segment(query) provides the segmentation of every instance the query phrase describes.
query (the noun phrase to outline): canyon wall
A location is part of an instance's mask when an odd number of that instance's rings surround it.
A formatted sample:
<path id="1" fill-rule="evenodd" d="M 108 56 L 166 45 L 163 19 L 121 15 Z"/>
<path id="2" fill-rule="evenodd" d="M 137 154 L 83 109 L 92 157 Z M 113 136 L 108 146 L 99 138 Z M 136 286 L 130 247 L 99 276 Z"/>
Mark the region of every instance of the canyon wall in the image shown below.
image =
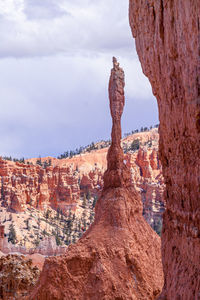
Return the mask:
<path id="1" fill-rule="evenodd" d="M 32 206 L 38 209 L 43 210 L 47 209 L 50 206 L 55 209 L 59 208 L 64 212 L 71 208 L 76 208 L 76 203 L 80 197 L 80 190 L 78 182 L 78 175 L 76 171 L 69 167 L 65 167 L 51 166 L 44 168 L 38 165 L 30 165 L 11 162 L 13 161 L 5 161 L 0 158 L 0 179 L 1 201 L 3 206 L 8 208 L 11 212 L 14 211 L 20 212 L 26 210 L 27 205 Z"/>
<path id="2" fill-rule="evenodd" d="M 0 194 L 1 204 L 11 212 L 18 212 L 27 211 L 27 209 L 33 207 L 45 211 L 50 207 L 54 209 L 60 208 L 65 214 L 70 209 L 75 210 L 81 196 L 87 195 L 93 198 L 98 198 L 101 194 L 103 186 L 103 175 L 106 169 L 106 157 L 108 148 L 104 148 L 75 156 L 69 159 L 41 158 L 42 163 L 51 159 L 53 165 L 43 168 L 37 164 L 35 159 L 29 160 L 29 164 L 24 164 L 0 159 Z M 164 184 L 161 165 L 158 156 L 158 143 L 159 137 L 157 129 L 155 128 L 149 131 L 137 133 L 131 135 L 123 139 L 121 145 L 126 153 L 125 158 L 127 165 L 131 171 L 131 182 L 141 194 L 144 207 L 143 213 L 145 218 L 151 226 L 155 222 L 160 222 L 164 208 L 163 196 Z M 141 148 L 132 150 L 132 142 L 139 141 Z"/>
<path id="3" fill-rule="evenodd" d="M 200 184 L 200 51 L 200 0 L 194 0 L 189 1 L 183 0 L 170 1 L 164 0 L 130 0 L 129 13 L 131 30 L 136 42 L 136 47 L 144 74 L 149 78 L 155 96 L 158 102 L 160 125 L 159 129 L 160 137 L 160 154 L 166 186 L 165 198 L 166 202 L 166 210 L 164 214 L 164 222 L 162 234 L 162 256 L 165 280 L 163 292 L 160 299 L 200 299 L 200 293 L 200 192 L 199 188 Z"/>
<path id="4" fill-rule="evenodd" d="M 120 143 L 121 131 L 121 126 L 120 121 L 123 110 L 124 102 L 124 95 L 123 91 L 124 81 L 124 74 L 115 58 L 111 75 L 109 89 L 110 103 L 111 113 L 113 121 L 112 134 L 112 143 L 107 156 L 108 162 L 108 167 L 104 175 L 104 187 L 101 196 L 98 200 L 95 209 L 95 218 L 94 222 L 80 240 L 74 245 L 70 245 L 65 255 L 55 258 L 50 258 L 46 259 L 40 279 L 34 291 L 28 299 L 63 299 L 76 300 L 91 299 L 95 300 L 104 299 L 156 299 L 162 289 L 163 281 L 160 247 L 160 238 L 145 221 L 142 215 L 142 203 L 139 195 L 131 183 L 131 172 L 127 165 Z"/>

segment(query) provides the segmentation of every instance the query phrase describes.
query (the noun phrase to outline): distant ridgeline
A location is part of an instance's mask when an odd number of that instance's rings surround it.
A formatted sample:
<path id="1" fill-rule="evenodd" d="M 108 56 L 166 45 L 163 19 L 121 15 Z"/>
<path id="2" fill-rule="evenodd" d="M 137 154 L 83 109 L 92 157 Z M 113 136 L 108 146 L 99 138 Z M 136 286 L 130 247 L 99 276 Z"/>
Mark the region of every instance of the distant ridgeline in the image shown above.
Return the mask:
<path id="1" fill-rule="evenodd" d="M 74 149 L 76 150 L 70 150 L 65 152 L 61 154 L 56 158 L 60 159 L 71 158 L 82 153 L 91 152 L 92 150 L 96 150 L 105 148 L 109 147 L 111 142 L 110 140 L 105 140 L 107 141 L 102 140 L 102 141 L 96 143 L 92 142 L 92 143 L 84 147 L 82 146 L 79 148 Z M 141 127 L 141 129 L 132 130 L 131 132 L 127 133 L 124 134 L 124 138 L 134 134 L 141 132 L 146 132 L 152 129 L 153 128 L 158 128 L 160 124 L 156 124 L 156 125 L 148 127 Z M 25 161 L 24 157 L 20 158 L 21 159 L 13 158 L 10 156 L 4 156 L 3 159 L 5 160 L 17 162 L 25 164 L 25 163 L 30 164 L 33 162 Z M 51 159 L 43 161 L 41 160 L 41 156 L 39 156 L 36 162 L 36 163 L 44 168 L 51 166 Z M 137 140 L 132 142 L 134 143 L 128 148 L 123 148 L 124 152 L 126 153 L 131 150 L 133 151 L 139 149 L 139 140 L 137 141 Z"/>
<path id="2" fill-rule="evenodd" d="M 79 149 L 67 151 L 57 157 L 58 159 L 62 159 L 70 157 L 70 158 L 74 156 L 78 155 L 82 153 L 89 152 L 93 150 L 96 150 L 105 148 L 109 146 L 110 146 L 111 141 L 109 140 L 103 141 L 103 140 L 98 143 L 96 143 L 92 142 L 92 143 L 84 147 L 80 147 Z M 124 134 L 124 137 L 127 137 L 133 134 L 141 132 L 145 132 L 150 130 L 153 128 L 158 128 L 159 126 L 159 124 L 157 124 L 153 126 L 150 126 L 150 128 L 146 127 L 141 127 L 140 131 L 139 129 L 137 129 L 132 131 Z M 126 153 L 126 150 L 125 151 Z"/>
<path id="3" fill-rule="evenodd" d="M 25 161 L 24 157 L 19 159 L 15 158 L 10 157 L 12 156 L 7 157 L 9 156 L 5 156 L 1 158 L 8 161 L 10 161 L 17 162 L 22 164 L 33 165 L 33 163 L 29 161 Z M 43 161 L 42 161 L 41 157 L 39 157 L 36 162 L 36 164 L 37 164 L 44 168 L 48 167 L 52 165 L 51 159 L 50 159 Z"/>

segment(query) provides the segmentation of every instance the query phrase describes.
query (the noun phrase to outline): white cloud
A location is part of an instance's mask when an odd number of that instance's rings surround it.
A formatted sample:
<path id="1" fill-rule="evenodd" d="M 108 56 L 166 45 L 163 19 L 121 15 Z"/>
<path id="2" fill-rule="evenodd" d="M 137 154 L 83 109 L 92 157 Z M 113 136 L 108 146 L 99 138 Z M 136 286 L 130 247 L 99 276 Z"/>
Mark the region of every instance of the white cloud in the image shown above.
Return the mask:
<path id="1" fill-rule="evenodd" d="M 18 0 L 0 0 L 0 91 L 1 99 L 0 122 L 0 154 L 19 156 L 55 155 L 67 150 L 110 136 L 110 128 L 111 122 L 108 99 L 108 83 L 113 55 L 117 57 L 125 71 L 126 85 L 126 104 L 123 122 L 124 131 L 128 131 L 141 126 L 157 123 L 156 103 L 152 101 L 152 95 L 149 83 L 142 73 L 140 65 L 135 50 L 128 21 L 128 1 L 114 0 Z"/>
<path id="2" fill-rule="evenodd" d="M 21 156 L 34 156 L 52 154 L 58 154 L 67 149 L 72 149 L 78 146 L 84 145 L 102 138 L 108 138 L 110 134 L 111 119 L 109 110 L 108 89 L 108 83 L 112 61 L 110 54 L 104 54 L 92 57 L 90 56 L 52 56 L 44 58 L 10 59 L 5 59 L 0 61 L 0 91 L 1 99 L 0 122 L 0 154 L 5 152 L 11 144 L 9 154 Z M 146 125 L 151 125 L 157 122 L 156 113 L 156 104 L 151 102 L 152 98 L 151 89 L 147 79 L 143 78 L 140 66 L 134 59 L 130 60 L 123 56 L 119 56 L 119 60 L 121 65 L 125 71 L 126 87 L 125 91 L 126 99 L 126 105 L 124 114 L 123 131 L 128 131 Z M 16 135 L 19 143 L 15 143 Z"/>
<path id="3" fill-rule="evenodd" d="M 84 53 L 113 51 L 115 49 L 131 49 L 132 45 L 130 37 L 131 35 L 128 23 L 128 0 L 123 2 L 120 0 L 105 0 L 100 2 L 83 0 L 84 1 L 67 1 L 45 0 L 41 1 L 37 0 L 19 0 L 18 4 L 13 0 L 0 0 L 0 9 L 1 13 L 0 24 L 0 37 L 1 41 L 0 48 L 0 57 L 7 57 L 42 56 L 53 55 L 60 53 L 65 53 L 69 54 L 82 52 Z"/>
<path id="4" fill-rule="evenodd" d="M 28 19 L 52 19 L 61 17 L 67 15 L 68 13 L 61 4 L 62 4 L 62 1 L 50 0 L 28 0 L 24 1 L 24 12 Z"/>

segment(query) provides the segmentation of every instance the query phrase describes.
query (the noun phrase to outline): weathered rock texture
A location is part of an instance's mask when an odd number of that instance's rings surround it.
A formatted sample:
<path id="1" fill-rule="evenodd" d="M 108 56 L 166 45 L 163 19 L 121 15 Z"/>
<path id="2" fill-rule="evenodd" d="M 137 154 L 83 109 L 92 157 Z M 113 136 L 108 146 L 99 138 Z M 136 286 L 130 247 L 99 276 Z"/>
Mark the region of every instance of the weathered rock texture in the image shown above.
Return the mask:
<path id="1" fill-rule="evenodd" d="M 162 235 L 162 257 L 164 269 L 165 283 L 161 299 L 200 299 L 200 293 L 200 166 L 200 45 L 200 0 L 189 1 L 181 0 L 172 1 L 162 0 L 130 0 L 130 23 L 133 35 L 136 40 L 136 48 L 145 74 L 149 79 L 158 102 L 160 123 L 160 154 L 166 186 L 165 196 L 167 208 L 164 214 L 164 225 Z"/>
<path id="2" fill-rule="evenodd" d="M 69 247 L 66 255 L 55 258 L 47 259 L 38 284 L 30 299 L 75 299 L 79 300 L 92 299 L 155 299 L 161 291 L 163 282 L 161 262 L 160 245 L 160 238 L 145 221 L 142 215 L 142 204 L 139 195 L 131 185 L 131 177 L 130 170 L 124 162 L 124 158 L 120 143 L 121 129 L 120 120 L 123 109 L 124 101 L 123 89 L 124 81 L 123 76 L 123 71 L 114 59 L 114 66 L 112 70 L 109 89 L 111 112 L 113 120 L 112 137 L 112 144 L 108 154 L 108 168 L 104 176 L 105 184 L 102 194 L 96 205 L 95 221 L 78 243 Z"/>
<path id="3" fill-rule="evenodd" d="M 38 268 L 32 265 L 32 259 L 26 260 L 24 256 L 12 255 L 2 256 L 0 258 L 0 299 L 4 300 L 11 299 L 22 299 L 22 297 L 28 295 L 33 287 L 36 283 L 39 277 L 40 272 Z"/>
<path id="4" fill-rule="evenodd" d="M 50 206 L 55 209 L 59 208 L 65 211 L 71 208 L 76 207 L 76 203 L 80 196 L 79 191 L 78 177 L 76 172 L 69 167 L 60 167 L 56 166 L 54 167 L 50 166 L 45 169 L 37 165 L 30 165 L 5 161 L 0 158 L 0 174 L 1 182 L 0 180 L 1 199 L 3 206 L 7 207 L 11 211 L 15 211 L 19 212 L 25 210 L 27 206 L 27 204 L 42 210 L 46 209 Z"/>

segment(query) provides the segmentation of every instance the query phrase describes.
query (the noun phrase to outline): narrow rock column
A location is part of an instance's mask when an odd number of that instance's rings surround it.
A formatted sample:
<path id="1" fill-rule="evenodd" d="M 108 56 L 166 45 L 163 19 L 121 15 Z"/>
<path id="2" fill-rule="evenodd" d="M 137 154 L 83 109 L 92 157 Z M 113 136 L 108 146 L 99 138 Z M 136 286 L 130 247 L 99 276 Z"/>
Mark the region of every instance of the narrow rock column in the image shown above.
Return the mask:
<path id="1" fill-rule="evenodd" d="M 103 191 L 95 206 L 95 221 L 77 243 L 69 246 L 64 256 L 54 257 L 46 259 L 38 284 L 32 293 L 29 299 L 36 300 L 52 299 L 79 300 L 119 299 L 124 300 L 128 299 L 155 300 L 161 291 L 163 284 L 163 279 L 160 248 L 160 238 L 145 221 L 142 215 L 142 206 L 141 199 L 132 185 L 128 186 L 131 177 L 125 162 L 123 152 L 120 145 L 121 135 L 121 126 L 120 121 L 124 105 L 124 74 L 114 57 L 113 61 L 114 65 L 111 74 L 109 85 L 109 91 L 111 114 L 113 119 L 112 136 L 112 143 L 108 155 L 108 168 L 104 177 L 105 183 Z"/>
<path id="2" fill-rule="evenodd" d="M 122 68 L 120 68 L 116 58 L 113 56 L 113 69 L 112 67 L 109 83 L 109 92 L 110 108 L 112 119 L 112 128 L 111 139 L 112 137 L 111 145 L 108 152 L 107 157 L 107 170 L 104 175 L 104 191 L 108 188 L 115 187 L 125 187 L 129 185 L 131 176 L 129 170 L 126 166 L 126 161 L 124 160 L 124 156 L 123 151 L 121 147 L 121 118 L 123 111 L 125 102 L 124 91 L 125 82 L 124 81 L 124 72 Z"/>

